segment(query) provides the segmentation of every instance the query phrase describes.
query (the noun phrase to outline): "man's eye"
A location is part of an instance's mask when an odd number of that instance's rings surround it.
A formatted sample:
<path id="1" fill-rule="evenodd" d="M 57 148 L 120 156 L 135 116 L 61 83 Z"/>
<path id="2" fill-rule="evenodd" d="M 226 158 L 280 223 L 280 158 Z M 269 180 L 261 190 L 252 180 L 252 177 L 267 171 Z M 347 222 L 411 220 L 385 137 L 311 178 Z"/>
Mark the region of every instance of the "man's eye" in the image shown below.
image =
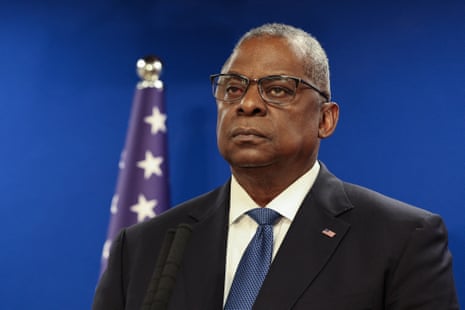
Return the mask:
<path id="1" fill-rule="evenodd" d="M 229 95 L 238 96 L 242 94 L 243 92 L 243 88 L 242 88 L 232 85 L 226 87 L 226 93 Z"/>
<path id="2" fill-rule="evenodd" d="M 274 86 L 269 88 L 268 88 L 266 92 L 268 95 L 274 97 L 279 98 L 291 96 L 293 95 L 293 91 L 291 89 L 280 86 Z"/>

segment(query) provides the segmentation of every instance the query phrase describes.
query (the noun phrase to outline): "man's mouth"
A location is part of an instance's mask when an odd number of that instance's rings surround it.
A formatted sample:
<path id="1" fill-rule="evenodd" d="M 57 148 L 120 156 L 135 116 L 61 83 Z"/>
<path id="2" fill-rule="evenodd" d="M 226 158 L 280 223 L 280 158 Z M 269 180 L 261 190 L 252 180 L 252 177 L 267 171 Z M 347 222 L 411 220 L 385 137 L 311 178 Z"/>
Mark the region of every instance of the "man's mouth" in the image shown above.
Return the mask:
<path id="1" fill-rule="evenodd" d="M 254 136 L 259 137 L 266 138 L 266 135 L 259 131 L 255 129 L 251 128 L 238 128 L 232 131 L 232 137 L 245 136 Z"/>

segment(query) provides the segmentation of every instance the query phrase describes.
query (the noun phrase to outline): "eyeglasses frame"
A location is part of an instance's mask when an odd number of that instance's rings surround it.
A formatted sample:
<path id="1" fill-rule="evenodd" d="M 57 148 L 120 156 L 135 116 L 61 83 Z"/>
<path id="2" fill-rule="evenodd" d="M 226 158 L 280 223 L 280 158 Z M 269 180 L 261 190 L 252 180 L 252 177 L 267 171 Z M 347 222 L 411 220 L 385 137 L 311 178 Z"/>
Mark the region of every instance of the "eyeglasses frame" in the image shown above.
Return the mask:
<path id="1" fill-rule="evenodd" d="M 281 78 L 286 78 L 294 80 L 296 83 L 296 91 L 301 83 L 309 88 L 317 92 L 321 96 L 326 99 L 325 103 L 330 101 L 329 96 L 323 92 L 317 87 L 311 83 L 300 78 L 294 76 L 284 75 L 271 75 L 259 78 L 253 79 L 240 74 L 230 73 L 220 73 L 218 74 L 214 74 L 210 75 L 210 79 L 212 87 L 213 94 L 216 99 L 221 101 L 230 102 L 239 101 L 244 97 L 248 90 L 252 82 L 256 83 L 258 86 L 262 80 L 266 79 Z M 216 98 L 214 92 L 215 87 L 214 80 L 222 76 L 235 76 L 246 81 L 247 82 L 247 86 L 242 96 L 236 99 L 230 100 L 225 100 Z M 268 101 L 263 98 L 261 91 L 259 91 L 260 96 L 264 101 Z M 280 103 L 273 102 L 272 103 L 278 104 Z"/>

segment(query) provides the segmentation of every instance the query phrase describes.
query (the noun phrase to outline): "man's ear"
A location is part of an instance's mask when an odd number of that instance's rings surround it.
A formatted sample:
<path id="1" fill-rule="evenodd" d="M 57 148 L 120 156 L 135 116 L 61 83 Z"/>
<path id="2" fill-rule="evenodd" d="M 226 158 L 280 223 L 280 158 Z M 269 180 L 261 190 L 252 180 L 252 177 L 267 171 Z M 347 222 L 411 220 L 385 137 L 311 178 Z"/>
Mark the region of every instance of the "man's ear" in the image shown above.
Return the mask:
<path id="1" fill-rule="evenodd" d="M 320 119 L 319 126 L 318 137 L 322 139 L 329 137 L 335 131 L 337 124 L 339 116 L 339 106 L 334 102 L 327 102 L 323 103 L 320 109 Z"/>

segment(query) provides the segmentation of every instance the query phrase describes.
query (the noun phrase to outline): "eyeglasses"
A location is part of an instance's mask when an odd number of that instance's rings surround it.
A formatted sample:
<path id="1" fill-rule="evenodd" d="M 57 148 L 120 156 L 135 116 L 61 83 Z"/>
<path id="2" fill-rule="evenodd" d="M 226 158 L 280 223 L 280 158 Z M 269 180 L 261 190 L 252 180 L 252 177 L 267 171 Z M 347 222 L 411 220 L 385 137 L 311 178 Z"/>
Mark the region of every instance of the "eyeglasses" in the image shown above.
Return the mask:
<path id="1" fill-rule="evenodd" d="M 315 91 L 328 101 L 329 101 L 329 97 L 315 86 L 308 82 L 296 77 L 283 75 L 273 75 L 264 77 L 257 79 L 251 79 L 242 75 L 236 74 L 215 74 L 210 76 L 212 87 L 213 95 L 217 100 L 227 102 L 232 102 L 241 100 L 243 98 L 252 82 L 258 83 L 257 84 L 260 96 L 265 102 L 279 106 L 290 104 L 296 96 L 297 90 L 300 84 L 304 85 Z"/>

